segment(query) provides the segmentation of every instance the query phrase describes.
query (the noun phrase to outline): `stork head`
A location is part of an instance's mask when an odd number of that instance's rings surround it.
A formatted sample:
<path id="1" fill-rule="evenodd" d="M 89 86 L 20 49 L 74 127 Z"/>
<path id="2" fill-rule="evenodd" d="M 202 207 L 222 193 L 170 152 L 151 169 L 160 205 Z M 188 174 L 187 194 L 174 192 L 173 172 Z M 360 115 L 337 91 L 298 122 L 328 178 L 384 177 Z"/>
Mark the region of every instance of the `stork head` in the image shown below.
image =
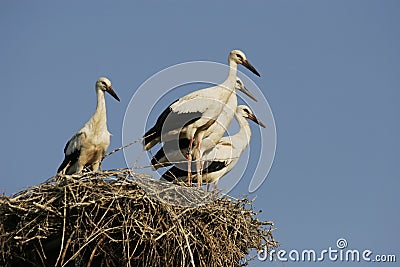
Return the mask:
<path id="1" fill-rule="evenodd" d="M 236 113 L 241 116 L 245 118 L 247 118 L 253 121 L 261 126 L 261 127 L 266 128 L 266 127 L 254 114 L 248 106 L 244 105 L 239 105 L 236 110 Z"/>
<path id="2" fill-rule="evenodd" d="M 230 53 L 228 60 L 231 61 L 235 62 L 237 64 L 241 64 L 244 66 L 256 75 L 259 76 L 261 75 L 258 72 L 247 59 L 245 55 L 242 51 L 238 50 L 232 50 Z"/>
<path id="3" fill-rule="evenodd" d="M 242 81 L 238 76 L 236 79 L 236 82 L 235 89 L 240 91 L 247 95 L 248 96 L 253 100 L 256 102 L 258 101 L 255 97 L 244 85 Z"/>
<path id="4" fill-rule="evenodd" d="M 108 79 L 104 77 L 101 77 L 97 80 L 96 85 L 96 89 L 99 90 L 104 91 L 102 92 L 107 92 L 111 95 L 118 101 L 120 101 L 119 97 L 117 95 L 113 89 L 111 85 L 111 81 Z"/>

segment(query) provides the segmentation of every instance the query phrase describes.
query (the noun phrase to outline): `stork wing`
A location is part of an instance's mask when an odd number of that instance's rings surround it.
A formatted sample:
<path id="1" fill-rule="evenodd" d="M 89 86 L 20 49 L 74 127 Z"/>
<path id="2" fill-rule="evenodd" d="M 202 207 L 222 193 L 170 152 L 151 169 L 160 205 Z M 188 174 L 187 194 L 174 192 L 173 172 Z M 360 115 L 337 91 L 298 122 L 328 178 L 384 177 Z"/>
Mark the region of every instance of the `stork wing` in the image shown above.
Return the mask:
<path id="1" fill-rule="evenodd" d="M 190 124 L 191 124 L 196 121 L 202 116 L 202 112 L 200 111 L 196 111 L 178 112 L 171 110 L 171 111 L 165 118 L 161 127 L 160 132 L 162 134 L 166 134 L 170 132 L 175 130 L 179 130 Z"/>
<path id="2" fill-rule="evenodd" d="M 177 100 L 164 110 L 158 118 L 157 121 L 153 127 L 145 133 L 143 144 L 146 150 L 152 148 L 156 143 L 160 142 L 161 137 L 165 134 L 177 134 L 184 127 L 193 123 L 201 118 L 205 118 L 204 125 L 207 121 L 215 120 L 221 112 L 225 104 L 221 102 L 213 97 L 215 89 L 215 87 L 212 87 L 193 92 Z"/>
<path id="3" fill-rule="evenodd" d="M 218 108 L 220 108 L 221 104 L 225 104 L 213 98 L 212 95 L 204 96 L 201 96 L 203 95 L 191 98 L 182 98 L 175 102 L 170 106 L 171 110 L 179 114 L 184 113 L 204 113 L 208 110 L 213 108 L 213 104 L 218 104 Z"/>
<path id="4" fill-rule="evenodd" d="M 204 164 L 204 168 L 203 173 L 210 173 L 218 171 L 230 165 L 234 158 L 233 151 L 232 143 L 225 141 L 223 137 L 212 150 L 206 151 L 204 157 L 203 155 Z"/>
<path id="5" fill-rule="evenodd" d="M 227 140 L 227 137 L 223 137 L 213 148 L 205 151 L 203 156 L 203 160 L 208 161 L 219 160 L 223 160 L 232 159 L 233 157 L 233 150 L 234 150 L 233 146 L 231 142 Z"/>
<path id="6" fill-rule="evenodd" d="M 184 180 L 186 176 L 186 180 L 188 172 L 185 170 L 176 166 L 173 166 L 162 175 L 162 179 L 164 179 L 167 181 L 171 182 L 175 180 Z"/>
<path id="7" fill-rule="evenodd" d="M 158 138 L 160 138 L 160 135 L 163 123 L 171 112 L 171 108 L 169 105 L 161 114 L 157 119 L 157 120 L 154 126 L 145 133 L 143 137 L 144 139 L 143 141 L 143 145 L 146 146 Z M 177 99 L 174 103 L 177 101 L 178 101 Z"/>
<path id="8" fill-rule="evenodd" d="M 172 108 L 175 104 L 179 102 L 179 99 L 172 104 L 164 110 L 158 118 L 154 126 L 145 133 L 143 143 L 146 149 L 146 150 L 152 147 L 160 139 L 162 134 L 167 133 L 170 131 L 182 129 L 185 126 L 195 121 L 201 117 L 201 112 L 192 111 L 188 110 L 185 112 L 181 112 L 180 110 L 176 111 Z"/>
<path id="9" fill-rule="evenodd" d="M 197 90 L 182 97 L 179 100 L 187 101 L 193 99 L 204 97 L 209 97 L 216 94 L 215 93 L 215 92 L 218 86 L 214 86 L 206 88 L 205 88 L 198 90 Z"/>
<path id="10" fill-rule="evenodd" d="M 162 178 L 170 182 L 171 182 L 175 180 L 181 180 L 186 181 L 188 172 L 183 168 L 181 168 L 177 166 L 173 166 L 162 175 Z M 231 161 L 217 160 L 213 160 L 215 161 L 205 161 L 204 164 L 203 175 L 206 174 L 210 174 L 214 172 L 217 172 L 225 168 L 229 165 Z M 190 173 L 194 176 L 197 174 L 195 170 Z"/>
<path id="11" fill-rule="evenodd" d="M 227 167 L 234 162 L 235 158 L 233 154 L 233 148 L 231 143 L 226 140 L 227 139 L 222 138 L 220 142 L 211 150 L 203 156 L 204 164 L 203 174 L 216 172 L 221 170 Z M 187 170 L 184 168 L 180 168 L 178 163 L 177 166 L 174 166 L 165 172 L 162 176 L 162 178 L 168 181 L 172 181 L 177 179 L 180 180 L 187 180 Z M 196 171 L 192 171 L 192 175 L 197 175 Z"/>
<path id="12" fill-rule="evenodd" d="M 66 166 L 71 165 L 78 160 L 80 153 L 81 145 L 86 137 L 85 131 L 84 133 L 80 131 L 74 135 L 67 143 L 64 149 L 64 152 L 65 156 L 64 160 L 60 166 L 57 171 L 57 173 L 61 172 Z"/>
<path id="13" fill-rule="evenodd" d="M 76 151 L 80 151 L 81 144 L 82 144 L 84 139 L 86 138 L 86 134 L 83 132 L 78 132 L 68 141 L 64 149 L 64 152 L 66 156 L 70 156 L 72 154 L 78 152 Z"/>
<path id="14" fill-rule="evenodd" d="M 204 164 L 203 174 L 208 174 L 219 171 L 223 169 L 229 165 L 230 161 L 225 161 L 216 160 L 212 161 L 205 161 Z"/>
<path id="15" fill-rule="evenodd" d="M 186 138 L 181 138 L 177 141 L 175 140 L 167 142 L 165 142 L 163 146 L 159 149 L 151 161 L 151 164 L 156 168 L 168 166 L 174 163 L 169 162 L 169 160 L 172 159 L 172 161 L 178 161 L 185 160 L 184 156 L 183 156 L 187 151 L 189 147 L 190 140 Z"/>

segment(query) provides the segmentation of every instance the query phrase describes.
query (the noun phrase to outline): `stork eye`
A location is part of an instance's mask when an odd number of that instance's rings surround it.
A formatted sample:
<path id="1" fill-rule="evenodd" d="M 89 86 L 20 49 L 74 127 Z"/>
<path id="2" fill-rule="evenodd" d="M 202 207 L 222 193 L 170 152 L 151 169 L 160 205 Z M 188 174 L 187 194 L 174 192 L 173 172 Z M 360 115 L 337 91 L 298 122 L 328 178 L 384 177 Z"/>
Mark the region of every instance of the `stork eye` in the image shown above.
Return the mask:
<path id="1" fill-rule="evenodd" d="M 107 86 L 107 85 L 103 80 L 101 83 L 102 85 Z"/>
<path id="2" fill-rule="evenodd" d="M 243 58 L 240 54 L 236 54 L 236 55 L 239 59 L 243 60 Z"/>

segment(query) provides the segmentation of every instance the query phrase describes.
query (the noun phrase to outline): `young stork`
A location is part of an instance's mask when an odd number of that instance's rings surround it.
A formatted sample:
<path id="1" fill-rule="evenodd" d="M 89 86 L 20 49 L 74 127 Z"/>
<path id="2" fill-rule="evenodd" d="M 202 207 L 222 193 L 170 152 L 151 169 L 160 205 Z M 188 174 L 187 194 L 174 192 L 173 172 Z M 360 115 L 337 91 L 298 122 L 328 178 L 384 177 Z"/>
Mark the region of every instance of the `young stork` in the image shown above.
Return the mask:
<path id="1" fill-rule="evenodd" d="M 217 119 L 235 88 L 237 69 L 238 64 L 241 64 L 258 76 L 260 76 L 256 69 L 250 63 L 243 52 L 239 50 L 234 50 L 229 53 L 228 62 L 230 67 L 227 79 L 222 84 L 196 91 L 185 96 L 172 103 L 168 108 L 166 108 L 158 118 L 154 126 L 145 133 L 143 143 L 145 150 L 148 150 L 160 142 L 166 142 L 174 140 L 179 140 L 180 135 L 184 134 L 189 141 L 189 150 L 187 155 L 188 167 L 188 184 L 191 185 L 191 172 L 192 150 L 193 144 L 196 139 L 195 147 L 199 150 L 197 154 L 200 154 L 201 142 L 205 130 L 209 128 Z"/>
<path id="2" fill-rule="evenodd" d="M 202 158 L 203 153 L 213 148 L 223 136 L 230 124 L 234 116 L 237 106 L 237 97 L 235 92 L 231 94 L 231 95 L 218 118 L 216 122 L 211 125 L 205 132 L 203 139 L 201 142 L 201 150 L 199 155 L 194 156 L 194 158 Z M 186 136 L 181 136 L 178 142 L 175 140 L 165 143 L 161 149 L 155 154 L 151 161 L 152 166 L 154 170 L 163 167 L 169 166 L 175 163 L 179 163 L 185 161 L 189 144 L 189 140 L 184 137 Z M 235 89 L 243 92 L 256 102 L 257 100 L 244 85 L 240 78 L 237 77 Z M 196 164 L 200 164 L 200 160 L 196 160 Z M 199 167 L 202 171 L 202 166 Z"/>
<path id="3" fill-rule="evenodd" d="M 207 191 L 209 187 L 209 184 L 214 183 L 214 190 L 216 189 L 219 179 L 233 169 L 242 153 L 248 145 L 251 139 L 251 131 L 250 126 L 246 119 L 250 119 L 264 128 L 266 127 L 253 113 L 249 107 L 244 105 L 241 105 L 236 108 L 235 116 L 239 124 L 240 128 L 239 132 L 232 136 L 226 136 L 220 139 L 220 140 L 214 148 L 203 156 L 202 160 L 205 166 L 200 178 L 198 173 L 192 173 L 193 177 L 193 181 L 200 181 L 200 179 L 207 183 Z M 162 175 L 162 179 L 169 181 L 179 180 L 180 181 L 185 181 L 188 179 L 187 172 L 178 166 L 174 166 Z"/>
<path id="4" fill-rule="evenodd" d="M 92 171 L 97 171 L 101 162 L 110 143 L 110 134 L 107 128 L 106 115 L 105 91 L 112 95 L 117 101 L 121 101 L 111 86 L 111 81 L 101 76 L 96 83 L 97 105 L 96 110 L 93 115 L 85 125 L 69 140 L 64 149 L 65 158 L 58 169 L 57 173 L 70 175 L 81 172 L 86 166 Z"/>

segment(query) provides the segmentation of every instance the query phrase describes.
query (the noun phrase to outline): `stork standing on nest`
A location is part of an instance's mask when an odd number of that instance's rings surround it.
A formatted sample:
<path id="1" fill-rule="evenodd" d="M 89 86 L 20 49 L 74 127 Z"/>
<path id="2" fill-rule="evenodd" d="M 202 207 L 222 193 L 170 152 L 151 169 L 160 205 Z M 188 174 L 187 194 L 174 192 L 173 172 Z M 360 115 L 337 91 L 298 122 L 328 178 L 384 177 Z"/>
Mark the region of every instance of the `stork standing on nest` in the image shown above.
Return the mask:
<path id="1" fill-rule="evenodd" d="M 232 136 L 223 137 L 211 151 L 204 155 L 202 159 L 205 165 L 201 179 L 207 183 L 207 190 L 209 189 L 209 185 L 213 182 L 215 191 L 219 179 L 231 171 L 236 164 L 240 156 L 250 142 L 251 138 L 251 131 L 250 126 L 246 119 L 251 120 L 258 124 L 265 129 L 265 125 L 258 119 L 256 117 L 248 106 L 241 105 L 236 108 L 235 116 L 239 124 L 240 128 L 239 132 Z M 186 181 L 188 178 L 185 170 L 176 165 L 171 168 L 162 175 L 162 180 L 172 181 L 176 180 L 181 181 Z M 193 180 L 198 182 L 200 177 L 198 173 L 193 173 Z"/>
<path id="2" fill-rule="evenodd" d="M 201 142 L 201 151 L 197 158 L 201 159 L 205 152 L 215 147 L 227 130 L 234 116 L 237 106 L 237 97 L 235 92 L 233 92 L 218 118 L 216 122 L 211 125 L 205 132 L 203 139 Z M 188 150 L 189 140 L 184 137 L 186 136 L 180 136 L 179 143 L 175 140 L 165 143 L 161 149 L 159 149 L 151 161 L 152 167 L 155 170 L 161 167 L 166 167 L 176 163 L 180 163 L 186 160 L 185 156 Z M 253 100 L 257 102 L 257 100 L 245 86 L 240 78 L 237 77 L 235 88 L 248 96 Z M 195 163 L 203 165 L 198 159 Z M 203 166 L 199 167 L 202 171 Z"/>
<path id="3" fill-rule="evenodd" d="M 205 131 L 215 122 L 222 111 L 229 98 L 235 89 L 237 70 L 238 64 L 241 64 L 258 76 L 260 76 L 256 69 L 250 63 L 243 52 L 239 50 L 232 50 L 228 56 L 229 70 L 228 77 L 222 84 L 193 92 L 181 98 L 170 105 L 158 118 L 155 125 L 145 133 L 143 142 L 145 150 L 149 150 L 155 145 L 160 142 L 167 142 L 173 140 L 178 140 L 183 133 L 189 141 L 189 150 L 187 154 L 188 167 L 188 184 L 191 185 L 191 172 L 192 150 L 194 141 L 196 140 L 195 146 L 198 150 L 198 154 L 200 154 L 201 144 Z M 199 187 L 202 185 L 199 182 Z"/>
<path id="4" fill-rule="evenodd" d="M 92 171 L 97 171 L 110 143 L 110 134 L 107 128 L 106 108 L 105 97 L 105 91 L 112 95 L 117 101 L 121 101 L 111 86 L 111 81 L 101 76 L 96 83 L 97 105 L 96 110 L 93 115 L 85 125 L 69 140 L 64 149 L 65 158 L 58 169 L 57 173 L 70 175 L 81 172 L 86 167 Z"/>

